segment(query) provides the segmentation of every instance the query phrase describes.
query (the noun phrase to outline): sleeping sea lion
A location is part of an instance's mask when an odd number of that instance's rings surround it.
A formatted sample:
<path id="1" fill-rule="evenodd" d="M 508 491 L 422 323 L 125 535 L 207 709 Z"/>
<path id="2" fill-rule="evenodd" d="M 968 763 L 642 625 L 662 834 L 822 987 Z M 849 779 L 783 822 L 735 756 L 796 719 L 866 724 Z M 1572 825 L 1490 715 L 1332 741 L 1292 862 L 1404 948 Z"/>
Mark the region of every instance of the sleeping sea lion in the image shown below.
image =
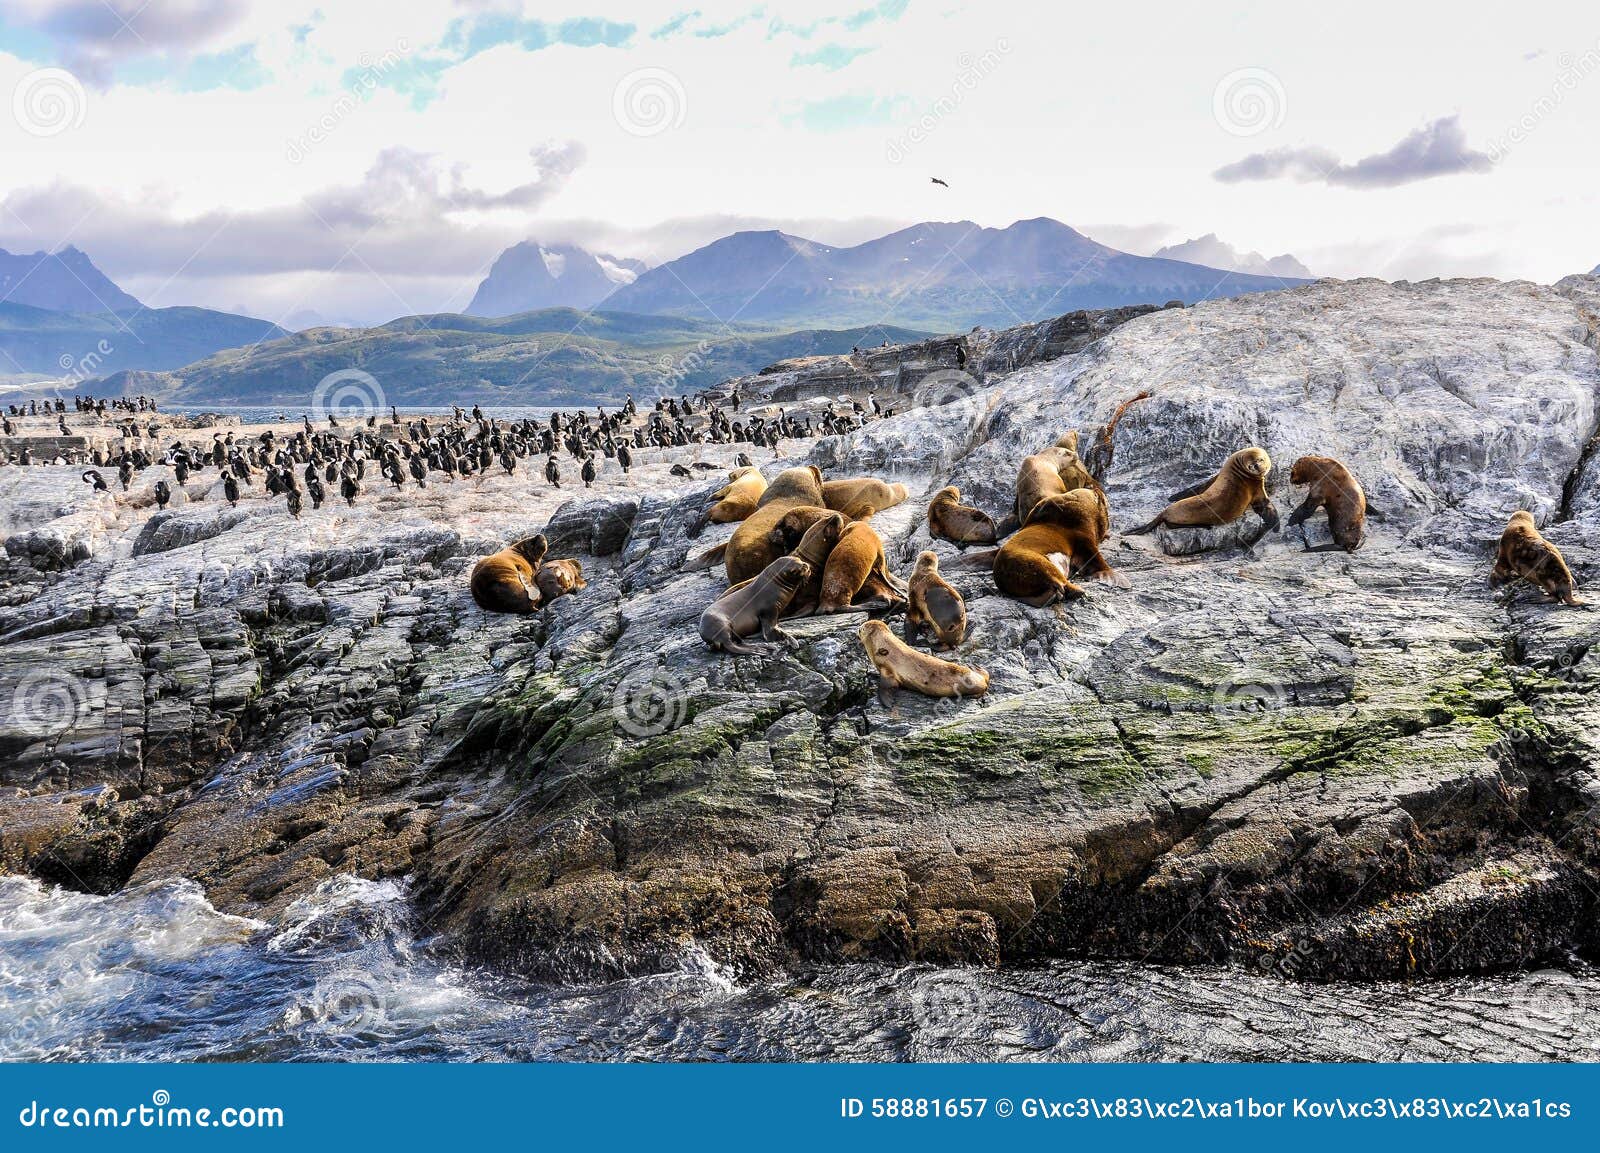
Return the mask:
<path id="1" fill-rule="evenodd" d="M 893 634 L 882 620 L 869 620 L 860 626 L 857 634 L 879 678 L 878 700 L 887 707 L 892 703 L 896 689 L 905 688 L 931 697 L 978 697 L 988 692 L 989 676 L 985 671 L 946 661 L 911 648 Z"/>
<path id="2" fill-rule="evenodd" d="M 1061 599 L 1079 599 L 1085 591 L 1073 583 L 1070 576 L 1084 572 L 1096 580 L 1125 586 L 1129 583 L 1105 560 L 1099 549 L 1107 516 L 1103 494 L 1085 487 L 1043 500 L 1031 511 L 1027 524 L 1001 546 L 993 561 L 994 580 L 1002 593 L 1039 608 Z"/>
<path id="3" fill-rule="evenodd" d="M 944 580 L 940 573 L 937 554 L 930 550 L 919 554 L 909 585 L 907 606 L 904 625 L 904 638 L 907 643 L 915 643 L 924 627 L 934 633 L 936 649 L 954 649 L 964 638 L 966 627 L 966 611 L 963 599 L 958 591 Z"/>
<path id="4" fill-rule="evenodd" d="M 863 519 L 846 526 L 828 557 L 823 575 L 817 612 L 821 614 L 837 613 L 858 604 L 872 611 L 881 611 L 905 604 L 904 589 L 888 569 L 882 541 L 875 529 Z"/>
<path id="5" fill-rule="evenodd" d="M 768 485 L 758 468 L 742 467 L 729 471 L 729 483 L 712 495 L 713 503 L 691 527 L 688 535 L 692 538 L 699 536 L 707 525 L 742 521 L 755 511 Z"/>
<path id="6" fill-rule="evenodd" d="M 1288 528 L 1300 525 L 1320 507 L 1326 508 L 1332 542 L 1314 547 L 1307 542 L 1307 551 L 1320 552 L 1341 548 L 1352 553 L 1362 544 L 1366 514 L 1366 501 L 1362 487 L 1342 463 L 1328 456 L 1301 456 L 1292 466 L 1290 480 L 1293 485 L 1310 487 L 1305 501 L 1292 512 L 1286 522 Z"/>
<path id="7" fill-rule="evenodd" d="M 747 654 L 757 651 L 746 639 L 758 632 L 766 642 L 775 642 L 790 639 L 778 626 L 778 621 L 802 585 L 811 575 L 811 566 L 794 556 L 786 555 L 775 560 L 755 578 L 725 592 L 702 613 L 699 624 L 700 635 L 712 649 L 737 654 Z"/>
<path id="8" fill-rule="evenodd" d="M 1172 495 L 1168 506 L 1149 523 L 1130 531 L 1128 535 L 1145 534 L 1160 526 L 1177 527 L 1198 527 L 1227 525 L 1238 519 L 1248 510 L 1253 510 L 1265 521 L 1268 529 L 1278 528 L 1278 517 L 1265 490 L 1265 480 L 1272 467 L 1271 459 L 1265 451 L 1257 447 L 1248 447 L 1232 454 L 1214 477 Z"/>
<path id="9" fill-rule="evenodd" d="M 857 477 L 827 481 L 822 485 L 823 501 L 827 508 L 850 513 L 853 519 L 861 519 L 905 501 L 909 494 L 905 484 L 885 482 L 871 477 Z"/>
<path id="10" fill-rule="evenodd" d="M 1525 579 L 1540 588 L 1547 597 L 1568 605 L 1579 606 L 1589 603 L 1576 596 L 1576 583 L 1559 549 L 1541 535 L 1530 512 L 1523 510 L 1512 515 L 1500 539 L 1496 561 L 1490 576 L 1490 588 L 1496 588 L 1518 578 Z"/>
<path id="11" fill-rule="evenodd" d="M 543 563 L 535 575 L 535 582 L 542 604 L 546 606 L 553 600 L 586 587 L 587 583 L 583 576 L 580 562 L 574 559 L 564 559 Z"/>
<path id="12" fill-rule="evenodd" d="M 535 576 L 547 550 L 547 541 L 542 533 L 518 541 L 476 563 L 470 573 L 469 588 L 474 601 L 484 610 L 493 612 L 530 613 L 540 607 L 541 595 L 535 583 Z"/>
<path id="13" fill-rule="evenodd" d="M 988 515 L 977 509 L 960 503 L 960 490 L 954 486 L 947 486 L 937 493 L 928 507 L 927 522 L 930 535 L 935 539 L 944 540 L 964 549 L 975 544 L 994 544 L 998 538 L 995 523 Z"/>

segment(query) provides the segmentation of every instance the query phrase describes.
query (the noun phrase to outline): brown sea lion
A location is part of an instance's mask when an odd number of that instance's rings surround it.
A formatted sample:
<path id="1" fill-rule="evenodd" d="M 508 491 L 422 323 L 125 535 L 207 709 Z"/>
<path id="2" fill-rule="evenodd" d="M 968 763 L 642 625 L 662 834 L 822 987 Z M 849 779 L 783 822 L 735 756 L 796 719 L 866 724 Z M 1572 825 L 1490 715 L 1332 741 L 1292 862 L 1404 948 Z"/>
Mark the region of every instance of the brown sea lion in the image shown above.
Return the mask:
<path id="1" fill-rule="evenodd" d="M 535 576 L 548 548 L 545 535 L 538 534 L 517 541 L 476 563 L 470 573 L 469 586 L 474 601 L 487 612 L 532 613 L 540 606 L 541 595 L 535 583 Z"/>
<path id="2" fill-rule="evenodd" d="M 725 592 L 702 613 L 699 623 L 700 635 L 712 649 L 735 654 L 746 654 L 759 651 L 746 640 L 758 632 L 767 643 L 790 639 L 778 626 L 778 621 L 800 588 L 811 576 L 811 566 L 793 555 L 786 555 L 775 560 L 755 578 Z"/>
<path id="3" fill-rule="evenodd" d="M 545 562 L 536 573 L 535 580 L 542 602 L 546 606 L 553 600 L 586 587 L 587 583 L 583 576 L 580 562 L 573 558 Z"/>
<path id="4" fill-rule="evenodd" d="M 1059 599 L 1079 599 L 1084 590 L 1072 582 L 1071 575 L 1083 573 L 1096 580 L 1126 586 L 1128 582 L 1104 558 L 1098 547 L 1102 538 L 1100 530 L 1106 516 L 1103 494 L 1084 487 L 1043 501 L 1032 510 L 1027 524 L 1001 546 L 993 562 L 994 581 L 1002 593 L 1040 608 Z"/>
<path id="5" fill-rule="evenodd" d="M 770 483 L 758 502 L 757 509 L 741 522 L 726 546 L 723 556 L 728 583 L 735 584 L 758 575 L 773 560 L 789 549 L 774 543 L 772 532 L 792 510 L 808 507 L 828 512 L 823 502 L 821 472 L 814 465 L 783 471 Z"/>
<path id="6" fill-rule="evenodd" d="M 1160 526 L 1178 527 L 1220 526 L 1232 523 L 1249 510 L 1255 511 L 1270 529 L 1277 528 L 1279 521 L 1265 488 L 1265 480 L 1272 467 L 1270 456 L 1259 447 L 1248 447 L 1232 454 L 1214 477 L 1170 496 L 1170 504 L 1149 523 L 1130 531 L 1129 536 L 1147 533 Z"/>
<path id="7" fill-rule="evenodd" d="M 905 688 L 931 697 L 978 697 L 988 692 L 989 676 L 985 671 L 946 661 L 911 648 L 893 634 L 882 620 L 868 620 L 858 630 L 858 635 L 879 677 L 879 701 L 886 706 L 892 704 L 896 689 Z"/>
<path id="8" fill-rule="evenodd" d="M 1580 606 L 1589 604 L 1576 596 L 1576 583 L 1559 549 L 1541 535 L 1530 512 L 1523 510 L 1512 515 L 1499 541 L 1497 559 L 1490 576 L 1490 587 L 1496 588 L 1520 577 L 1540 588 L 1547 597 L 1569 605 Z"/>
<path id="9" fill-rule="evenodd" d="M 1115 430 L 1129 407 L 1142 400 L 1150 398 L 1152 394 L 1146 390 L 1141 391 L 1117 407 L 1110 421 L 1100 429 L 1085 458 L 1085 465 L 1092 476 L 1099 480 L 1103 480 L 1113 464 Z"/>
<path id="10" fill-rule="evenodd" d="M 1363 542 L 1366 513 L 1366 501 L 1361 485 L 1340 461 L 1328 457 L 1307 455 L 1297 459 L 1291 469 L 1290 480 L 1295 486 L 1310 486 L 1307 498 L 1287 517 L 1286 526 L 1292 527 L 1302 524 L 1320 507 L 1326 509 L 1333 542 L 1313 547 L 1307 542 L 1307 551 L 1322 552 L 1341 548 L 1348 552 L 1355 552 Z"/>
<path id="11" fill-rule="evenodd" d="M 856 477 L 828 481 L 823 484 L 823 501 L 829 509 L 849 512 L 853 519 L 861 519 L 905 501 L 909 494 L 905 484 L 885 482 L 871 477 Z"/>
<path id="12" fill-rule="evenodd" d="M 713 494 L 712 499 L 715 503 L 705 510 L 691 527 L 688 535 L 692 538 L 697 537 L 709 523 L 730 523 L 742 521 L 755 511 L 768 487 L 767 482 L 757 467 L 734 468 L 729 474 L 729 483 Z"/>
<path id="13" fill-rule="evenodd" d="M 937 554 L 930 550 L 920 553 L 908 585 L 908 601 L 904 625 L 904 638 L 907 643 L 915 643 L 924 627 L 935 636 L 935 647 L 941 649 L 955 648 L 963 641 L 966 629 L 966 611 L 964 601 L 959 592 L 944 580 L 940 573 Z"/>
<path id="14" fill-rule="evenodd" d="M 1032 509 L 1043 500 L 1080 488 L 1100 489 L 1099 483 L 1090 473 L 1077 454 L 1078 433 L 1074 430 L 1062 436 L 1053 447 L 1024 458 L 1019 470 L 1015 491 L 1015 498 L 1011 520 L 1017 525 L 1025 524 Z"/>
<path id="15" fill-rule="evenodd" d="M 817 611 L 822 614 L 837 613 L 857 604 L 877 612 L 905 604 L 904 589 L 889 571 L 881 538 L 867 521 L 856 521 L 846 527 L 827 558 Z"/>
<path id="16" fill-rule="evenodd" d="M 934 538 L 952 543 L 963 549 L 975 544 L 994 544 L 998 538 L 995 523 L 988 515 L 977 509 L 960 503 L 960 490 L 952 485 L 938 491 L 927 509 L 927 522 L 930 535 Z"/>

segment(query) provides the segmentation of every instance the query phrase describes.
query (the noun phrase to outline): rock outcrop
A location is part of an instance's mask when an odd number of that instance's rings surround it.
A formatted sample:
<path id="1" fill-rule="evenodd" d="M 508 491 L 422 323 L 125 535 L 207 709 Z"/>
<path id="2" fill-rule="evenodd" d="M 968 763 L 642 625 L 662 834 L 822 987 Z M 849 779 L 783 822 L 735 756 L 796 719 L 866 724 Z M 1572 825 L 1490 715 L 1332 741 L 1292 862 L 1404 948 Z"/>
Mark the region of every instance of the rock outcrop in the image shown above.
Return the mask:
<path id="1" fill-rule="evenodd" d="M 1596 460 L 1600 281 L 1579 276 L 1554 287 L 1487 281 L 1325 283 L 1134 317 L 1074 354 L 1024 366 L 805 451 L 836 475 L 867 471 L 906 481 L 916 496 L 875 519 L 899 571 L 930 546 L 969 603 L 970 637 L 955 657 L 992 675 L 983 701 L 875 700 L 853 613 L 793 622 L 796 644 L 737 659 L 708 652 L 693 627 L 722 575 L 684 566 L 729 531 L 684 535 L 713 483 L 670 487 L 664 463 L 563 506 L 527 477 L 387 496 L 290 522 L 279 504 L 236 518 L 201 498 L 154 516 L 126 503 L 91 555 L 56 573 L 12 563 L 0 660 L 0 862 L 94 889 L 133 878 L 192 877 L 227 912 L 276 911 L 331 875 L 411 876 L 420 919 L 475 959 L 552 977 L 647 969 L 695 941 L 717 959 L 755 970 L 798 956 L 979 963 L 1082 954 L 1180 962 L 1233 960 L 1304 976 L 1398 976 L 1515 967 L 1595 944 L 1600 756 L 1596 614 L 1488 590 L 1489 551 L 1510 512 L 1529 507 L 1587 585 L 1600 558 L 1600 464 Z M 1076 427 L 1087 437 L 1140 389 L 1154 394 L 1126 411 L 1107 480 L 1115 531 L 1140 523 L 1246 443 L 1269 450 L 1279 514 L 1296 504 L 1287 468 L 1303 452 L 1341 457 L 1367 488 L 1370 543 L 1359 553 L 1307 553 L 1297 529 L 1175 557 L 1154 537 L 1111 537 L 1106 551 L 1133 587 L 1095 586 L 1073 605 L 1038 611 L 999 596 L 986 573 L 926 536 L 925 502 L 946 482 L 997 517 L 1008 507 L 1018 460 Z M 468 598 L 464 574 L 477 555 L 545 524 L 582 561 L 590 586 L 532 618 L 486 617 Z M 8 504 L 58 470 L 0 470 Z"/>

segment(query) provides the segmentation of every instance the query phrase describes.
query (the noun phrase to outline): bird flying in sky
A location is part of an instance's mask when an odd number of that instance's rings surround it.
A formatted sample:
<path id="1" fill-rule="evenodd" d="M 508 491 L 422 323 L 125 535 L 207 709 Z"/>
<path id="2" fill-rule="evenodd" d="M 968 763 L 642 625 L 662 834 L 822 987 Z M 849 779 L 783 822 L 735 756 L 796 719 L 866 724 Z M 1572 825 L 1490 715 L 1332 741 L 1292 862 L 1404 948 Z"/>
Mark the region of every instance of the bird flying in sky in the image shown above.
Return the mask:
<path id="1" fill-rule="evenodd" d="M 931 182 L 938 185 L 948 188 L 950 186 L 944 181 L 937 177 L 931 177 Z"/>

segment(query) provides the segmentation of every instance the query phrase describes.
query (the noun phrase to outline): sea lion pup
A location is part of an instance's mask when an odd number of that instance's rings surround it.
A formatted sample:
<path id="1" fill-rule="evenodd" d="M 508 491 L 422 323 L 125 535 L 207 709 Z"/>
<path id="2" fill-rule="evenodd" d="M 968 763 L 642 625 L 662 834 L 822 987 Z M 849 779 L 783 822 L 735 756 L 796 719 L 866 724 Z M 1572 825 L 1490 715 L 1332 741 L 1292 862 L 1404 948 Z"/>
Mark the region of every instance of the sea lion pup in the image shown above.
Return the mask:
<path id="1" fill-rule="evenodd" d="M 915 650 L 893 635 L 887 624 L 880 620 L 869 620 L 860 626 L 857 634 L 879 677 L 878 701 L 886 707 L 892 704 L 896 690 L 904 688 L 932 697 L 978 697 L 988 692 L 989 676 L 985 671 L 950 662 Z"/>
<path id="2" fill-rule="evenodd" d="M 786 615 L 793 617 L 807 616 L 816 611 L 821 596 L 822 584 L 827 562 L 842 536 L 848 523 L 847 517 L 840 513 L 807 506 L 791 510 L 773 531 L 775 547 L 786 554 L 806 563 L 811 569 L 786 608 Z"/>
<path id="3" fill-rule="evenodd" d="M 469 586 L 474 601 L 483 609 L 491 612 L 532 613 L 540 606 L 541 594 L 535 583 L 535 576 L 547 550 L 547 541 L 543 534 L 521 539 L 487 557 L 480 559 L 471 570 Z"/>
<path id="4" fill-rule="evenodd" d="M 822 497 L 822 479 L 820 470 L 813 465 L 783 471 L 769 484 L 752 513 L 742 521 L 722 551 L 728 582 L 733 585 L 757 575 L 773 560 L 789 549 L 774 541 L 772 533 L 791 511 L 801 508 L 815 508 L 819 515 L 827 512 Z"/>
<path id="5" fill-rule="evenodd" d="M 699 623 L 700 635 L 713 650 L 743 655 L 759 651 L 746 640 L 757 631 L 766 642 L 786 641 L 791 638 L 778 627 L 778 621 L 801 587 L 811 577 L 811 566 L 795 556 L 785 555 L 775 560 L 755 578 L 725 592 L 702 613 Z"/>
<path id="6" fill-rule="evenodd" d="M 1257 447 L 1249 447 L 1233 453 L 1214 477 L 1172 495 L 1168 506 L 1149 523 L 1130 531 L 1125 535 L 1141 535 L 1163 525 L 1170 527 L 1206 527 L 1230 524 L 1249 510 L 1255 511 L 1266 523 L 1267 529 L 1277 529 L 1279 520 L 1265 489 L 1265 479 L 1273 466 L 1269 454 Z"/>
<path id="7" fill-rule="evenodd" d="M 741 522 L 754 512 L 768 487 L 767 481 L 756 467 L 737 468 L 729 472 L 729 483 L 712 495 L 713 504 L 691 525 L 688 534 L 691 539 L 698 537 L 708 524 Z"/>
<path id="8" fill-rule="evenodd" d="M 1078 433 L 1074 430 L 1064 434 L 1051 449 L 1025 457 L 1020 467 L 1015 488 L 1015 498 L 1009 527 L 1024 525 L 1033 509 L 1043 500 L 1081 488 L 1100 489 L 1099 484 L 1077 455 Z"/>
<path id="9" fill-rule="evenodd" d="M 533 577 L 542 603 L 545 607 L 553 600 L 586 587 L 587 582 L 583 577 L 580 562 L 572 558 L 543 563 Z"/>
<path id="10" fill-rule="evenodd" d="M 1496 588 L 1520 577 L 1539 587 L 1548 598 L 1573 606 L 1589 604 L 1575 595 L 1576 583 L 1559 549 L 1541 535 L 1530 512 L 1523 510 L 1512 515 L 1499 541 L 1497 558 L 1490 576 L 1490 588 Z"/>
<path id="11" fill-rule="evenodd" d="M 1094 579 L 1126 587 L 1129 582 L 1104 559 L 1099 549 L 1106 513 L 1103 495 L 1089 488 L 1077 488 L 1068 493 L 1047 498 L 1034 508 L 1026 525 L 1002 545 L 994 557 L 993 575 L 1000 592 L 1036 607 L 1045 607 L 1059 599 L 1078 600 L 1085 591 L 1071 581 L 1072 574 L 1085 573 Z"/>
<path id="12" fill-rule="evenodd" d="M 881 538 L 873 527 L 864 520 L 857 520 L 846 527 L 828 556 L 823 574 L 817 612 L 821 614 L 837 613 L 856 605 L 875 612 L 887 610 L 907 603 L 903 587 L 889 571 Z"/>
<path id="13" fill-rule="evenodd" d="M 907 643 L 915 643 L 924 628 L 934 633 L 936 649 L 953 649 L 964 639 L 966 628 L 966 611 L 964 601 L 959 592 L 944 580 L 940 574 L 937 554 L 930 550 L 920 553 L 909 582 L 908 601 L 904 624 L 904 638 Z"/>
<path id="14" fill-rule="evenodd" d="M 908 498 L 909 492 L 905 484 L 885 482 L 871 477 L 856 477 L 827 481 L 822 486 L 823 502 L 829 509 L 851 512 L 853 519 L 861 519 L 899 504 Z"/>
<path id="15" fill-rule="evenodd" d="M 1152 394 L 1146 390 L 1141 391 L 1118 406 L 1110 421 L 1100 429 L 1084 460 L 1085 465 L 1090 474 L 1101 481 L 1107 475 L 1113 462 L 1115 430 L 1129 407 L 1142 400 L 1150 398 Z"/>
<path id="16" fill-rule="evenodd" d="M 980 510 L 960 503 L 960 490 L 954 486 L 947 486 L 936 494 L 927 510 L 927 523 L 931 537 L 952 543 L 962 550 L 974 544 L 994 544 L 998 538 L 994 521 Z"/>
<path id="17" fill-rule="evenodd" d="M 1307 551 L 1322 552 L 1341 548 L 1352 553 L 1362 545 L 1366 515 L 1366 501 L 1362 487 L 1342 463 L 1333 458 L 1309 455 L 1298 458 L 1291 469 L 1290 480 L 1293 485 L 1310 487 L 1306 500 L 1292 512 L 1286 522 L 1288 527 L 1300 526 L 1321 506 L 1326 509 L 1333 542 L 1313 547 L 1307 540 Z"/>

